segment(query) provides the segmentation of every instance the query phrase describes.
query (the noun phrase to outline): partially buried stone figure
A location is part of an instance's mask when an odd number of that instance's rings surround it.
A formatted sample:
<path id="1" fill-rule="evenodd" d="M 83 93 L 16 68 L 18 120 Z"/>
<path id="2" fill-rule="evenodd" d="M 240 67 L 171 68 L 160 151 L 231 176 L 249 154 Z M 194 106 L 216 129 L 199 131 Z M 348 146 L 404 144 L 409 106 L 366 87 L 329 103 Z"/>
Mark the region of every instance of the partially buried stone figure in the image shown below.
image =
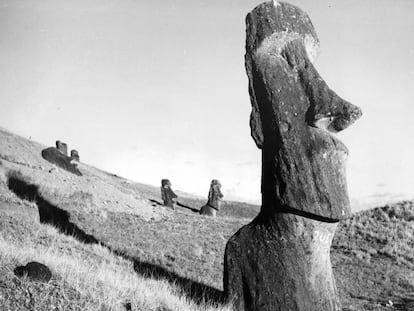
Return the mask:
<path id="1" fill-rule="evenodd" d="M 68 156 L 68 151 L 67 144 L 62 142 L 59 140 L 57 141 L 56 142 L 56 147 L 59 151 L 60 152 L 66 156 Z"/>
<path id="2" fill-rule="evenodd" d="M 80 162 L 80 158 L 79 154 L 77 150 L 71 150 L 71 153 L 70 158 L 75 161 L 78 162 Z"/>
<path id="3" fill-rule="evenodd" d="M 203 206 L 200 210 L 200 214 L 205 215 L 216 217 L 216 213 L 220 208 L 220 200 L 222 200 L 223 196 L 221 192 L 221 183 L 217 180 L 215 179 L 211 181 L 211 183 L 210 188 L 208 196 L 208 200 L 207 204 Z"/>
<path id="4" fill-rule="evenodd" d="M 249 224 L 240 229 L 227 243 L 224 264 L 224 290 L 227 297 L 234 305 L 236 310 L 290 310 L 324 311 L 341 310 L 332 271 L 329 252 L 337 221 L 347 218 L 351 215 L 345 175 L 345 162 L 348 152 L 344 144 L 332 134 L 346 128 L 362 115 L 360 109 L 341 98 L 327 86 L 312 63 L 318 52 L 319 42 L 311 21 L 305 12 L 287 3 L 274 1 L 261 4 L 248 14 L 246 20 L 246 53 L 245 58 L 252 109 L 250 124 L 253 139 L 262 151 L 262 206 L 259 215 Z"/>
<path id="5" fill-rule="evenodd" d="M 168 180 L 170 179 L 162 179 L 161 182 L 161 196 L 164 203 L 164 206 L 170 207 L 174 209 L 177 196 L 173 191 L 171 188 L 171 182 Z"/>

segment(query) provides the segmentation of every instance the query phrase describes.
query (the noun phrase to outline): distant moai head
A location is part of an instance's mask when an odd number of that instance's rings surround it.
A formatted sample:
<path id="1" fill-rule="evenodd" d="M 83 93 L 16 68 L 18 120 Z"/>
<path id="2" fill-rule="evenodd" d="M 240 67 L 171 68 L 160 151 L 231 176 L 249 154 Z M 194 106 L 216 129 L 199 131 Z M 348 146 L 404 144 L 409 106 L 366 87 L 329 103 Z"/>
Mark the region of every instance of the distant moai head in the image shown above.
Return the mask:
<path id="1" fill-rule="evenodd" d="M 171 183 L 169 179 L 162 179 L 161 181 L 161 185 L 163 188 L 167 187 L 171 187 Z"/>
<path id="2" fill-rule="evenodd" d="M 79 154 L 77 150 L 71 150 L 71 154 L 70 155 L 71 159 L 79 162 L 80 160 Z"/>
<path id="3" fill-rule="evenodd" d="M 56 147 L 60 152 L 66 156 L 68 156 L 68 153 L 67 144 L 62 142 L 58 140 L 57 142 L 56 140 Z"/>
<path id="4" fill-rule="evenodd" d="M 246 69 L 249 80 L 249 90 L 252 107 L 250 124 L 252 136 L 256 144 L 262 151 L 262 212 L 269 213 L 286 210 L 308 213 L 335 220 L 346 218 L 351 214 L 345 175 L 345 162 L 348 152 L 344 144 L 331 133 L 341 131 L 350 125 L 363 114 L 360 109 L 341 98 L 329 88 L 314 67 L 312 62 L 318 54 L 319 41 L 309 17 L 300 9 L 287 3 L 274 1 L 257 6 L 246 18 Z"/>
<path id="5" fill-rule="evenodd" d="M 217 187 L 221 188 L 221 184 L 219 180 L 215 179 L 214 178 L 211 182 L 210 186 L 211 188 L 213 187 Z"/>

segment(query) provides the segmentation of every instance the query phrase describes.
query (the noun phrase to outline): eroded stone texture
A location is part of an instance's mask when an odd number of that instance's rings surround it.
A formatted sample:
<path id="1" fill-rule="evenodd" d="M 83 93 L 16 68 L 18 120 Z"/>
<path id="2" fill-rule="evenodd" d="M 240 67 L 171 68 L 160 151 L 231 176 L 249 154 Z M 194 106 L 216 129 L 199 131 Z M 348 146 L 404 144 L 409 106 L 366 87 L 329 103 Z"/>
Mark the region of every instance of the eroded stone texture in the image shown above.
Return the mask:
<path id="1" fill-rule="evenodd" d="M 76 161 L 79 162 L 80 160 L 79 154 L 77 150 L 71 150 L 71 156 L 70 154 L 71 159 Z"/>
<path id="2" fill-rule="evenodd" d="M 311 61 L 317 54 L 319 42 L 309 17 L 297 7 L 284 3 L 267 2 L 254 9 L 246 18 L 247 29 L 246 48 L 246 68 L 249 79 L 249 89 L 252 105 L 251 125 L 252 135 L 258 147 L 262 149 L 262 189 L 263 209 L 279 209 L 285 206 L 331 219 L 343 219 L 349 216 L 350 212 L 345 175 L 345 160 L 347 156 L 347 149 L 342 142 L 330 133 L 344 129 L 362 115 L 360 109 L 344 100 L 331 90 L 317 72 Z"/>
<path id="3" fill-rule="evenodd" d="M 58 149 L 53 147 L 50 147 L 43 150 L 42 150 L 41 154 L 43 158 L 51 163 L 56 165 L 61 168 L 66 170 L 67 171 L 79 176 L 82 176 L 82 174 L 78 168 L 77 167 L 77 166 L 71 163 L 71 158 L 61 153 Z"/>
<path id="4" fill-rule="evenodd" d="M 252 106 L 252 112 L 250 122 L 253 140 L 262 151 L 262 208 L 256 219 L 238 231 L 228 242 L 225 253 L 224 284 L 225 295 L 235 306 L 236 310 L 340 311 L 340 305 L 332 272 L 329 251 L 337 221 L 351 216 L 345 176 L 345 163 L 348 152 L 344 144 L 332 134 L 346 128 L 362 115 L 361 110 L 343 99 L 330 89 L 318 73 L 312 63 L 319 49 L 319 41 L 309 18 L 301 9 L 287 3 L 274 1 L 264 3 L 255 8 L 246 18 L 246 69 L 249 80 L 249 90 Z"/>
<path id="5" fill-rule="evenodd" d="M 68 151 L 67 144 L 62 142 L 58 140 L 57 142 L 56 140 L 56 147 L 60 152 L 66 156 L 68 156 Z"/>
<path id="6" fill-rule="evenodd" d="M 220 204 L 223 197 L 223 195 L 221 192 L 221 183 L 217 180 L 215 179 L 211 181 L 211 183 L 210 188 L 208 196 L 208 200 L 207 204 L 203 206 L 200 210 L 200 214 L 205 215 L 216 217 L 216 213 L 220 208 Z"/>
<path id="7" fill-rule="evenodd" d="M 177 195 L 175 194 L 171 188 L 171 182 L 167 179 L 162 179 L 161 182 L 161 194 L 164 205 L 165 206 L 169 207 L 174 208 L 175 204 L 175 200 L 177 197 Z"/>

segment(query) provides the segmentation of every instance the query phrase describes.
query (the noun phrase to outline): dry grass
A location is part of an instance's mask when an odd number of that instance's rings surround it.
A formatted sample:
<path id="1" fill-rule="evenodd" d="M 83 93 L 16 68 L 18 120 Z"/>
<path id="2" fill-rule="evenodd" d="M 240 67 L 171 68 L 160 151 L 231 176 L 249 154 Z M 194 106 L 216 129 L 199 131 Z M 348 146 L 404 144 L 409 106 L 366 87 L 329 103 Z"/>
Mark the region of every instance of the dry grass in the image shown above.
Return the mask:
<path id="1" fill-rule="evenodd" d="M 0 282 L 8 287 L 14 288 L 13 296 L 20 296 L 17 302 L 33 310 L 104 310 L 121 310 L 125 310 L 125 303 L 131 303 L 133 310 L 199 310 L 224 311 L 229 309 L 225 307 L 203 305 L 199 306 L 191 302 L 181 292 L 180 288 L 166 281 L 140 277 L 134 271 L 132 263 L 117 256 L 104 247 L 97 245 L 86 246 L 70 237 L 62 236 L 54 227 L 41 224 L 37 231 L 33 231 L 31 238 L 21 241 L 0 237 L 0 261 L 3 272 Z M 54 277 L 50 283 L 42 286 L 40 291 L 36 291 L 36 284 L 26 279 L 19 281 L 13 276 L 12 269 L 18 265 L 25 264 L 30 261 L 37 261 L 45 264 L 52 270 Z M 5 291 L 0 296 L 10 298 L 12 293 Z M 48 243 L 38 243 L 46 239 Z M 14 308 L 18 307 L 15 300 Z M 31 290 L 33 295 L 28 294 Z"/>

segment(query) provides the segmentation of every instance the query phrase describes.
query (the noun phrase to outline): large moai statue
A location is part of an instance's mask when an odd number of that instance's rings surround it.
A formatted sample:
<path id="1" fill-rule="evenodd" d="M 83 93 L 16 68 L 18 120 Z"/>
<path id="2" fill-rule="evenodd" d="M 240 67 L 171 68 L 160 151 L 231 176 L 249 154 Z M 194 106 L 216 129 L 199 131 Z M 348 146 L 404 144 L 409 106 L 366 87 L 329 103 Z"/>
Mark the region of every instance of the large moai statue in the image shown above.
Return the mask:
<path id="1" fill-rule="evenodd" d="M 348 152 L 344 144 L 332 134 L 346 128 L 362 115 L 361 110 L 341 98 L 329 88 L 312 63 L 317 54 L 319 41 L 308 15 L 298 8 L 287 3 L 274 1 L 261 4 L 246 16 L 246 53 L 245 58 L 252 109 L 250 124 L 252 136 L 256 144 L 262 151 L 262 206 L 259 215 L 249 224 L 241 228 L 227 243 L 224 262 L 224 289 L 227 299 L 233 303 L 235 310 L 332 311 L 341 309 L 330 261 L 330 247 L 338 221 L 347 218 L 351 214 L 345 175 L 345 163 Z"/>
<path id="2" fill-rule="evenodd" d="M 175 205 L 175 200 L 177 197 L 177 196 L 173 191 L 171 188 L 171 183 L 169 179 L 162 179 L 161 182 L 161 196 L 164 203 L 164 206 L 166 206 L 174 209 Z"/>
<path id="3" fill-rule="evenodd" d="M 58 140 L 57 142 L 56 140 L 56 147 L 60 152 L 66 156 L 68 156 L 68 151 L 67 144 L 62 142 Z"/>
<path id="4" fill-rule="evenodd" d="M 207 204 L 203 206 L 200 210 L 200 214 L 205 215 L 216 217 L 216 213 L 220 208 L 220 201 L 223 199 L 223 195 L 221 191 L 221 184 L 218 180 L 214 179 L 211 182 L 210 189 L 208 195 L 208 199 Z"/>

